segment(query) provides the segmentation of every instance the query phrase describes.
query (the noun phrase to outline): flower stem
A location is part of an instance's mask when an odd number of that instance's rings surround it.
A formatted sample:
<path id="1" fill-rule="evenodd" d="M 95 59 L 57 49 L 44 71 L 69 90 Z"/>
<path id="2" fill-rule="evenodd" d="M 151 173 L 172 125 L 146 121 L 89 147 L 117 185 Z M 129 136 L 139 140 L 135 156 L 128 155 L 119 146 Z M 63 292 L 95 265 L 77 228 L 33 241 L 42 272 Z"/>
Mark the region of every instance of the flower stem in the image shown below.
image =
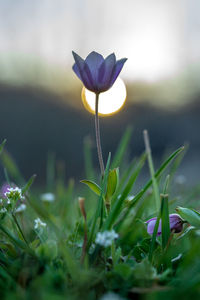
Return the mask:
<path id="1" fill-rule="evenodd" d="M 103 177 L 104 173 L 104 164 L 102 154 L 101 143 L 100 138 L 100 134 L 99 119 L 98 110 L 99 98 L 99 94 L 96 93 L 95 106 L 95 125 L 96 139 L 97 149 L 99 162 L 100 166 L 101 174 Z"/>

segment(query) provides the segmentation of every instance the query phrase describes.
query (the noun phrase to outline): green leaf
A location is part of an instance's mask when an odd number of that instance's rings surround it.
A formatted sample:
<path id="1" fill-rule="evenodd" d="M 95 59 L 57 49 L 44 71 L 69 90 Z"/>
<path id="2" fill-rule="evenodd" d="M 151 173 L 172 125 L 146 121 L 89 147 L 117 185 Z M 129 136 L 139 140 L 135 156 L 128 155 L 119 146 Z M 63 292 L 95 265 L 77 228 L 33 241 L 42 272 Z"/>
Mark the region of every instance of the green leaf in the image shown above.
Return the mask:
<path id="1" fill-rule="evenodd" d="M 147 281 L 153 280 L 157 278 L 157 272 L 156 270 L 148 260 L 146 257 L 142 262 L 135 265 L 133 272 L 134 272 L 134 277 L 139 280 L 149 280 Z"/>
<path id="2" fill-rule="evenodd" d="M 90 189 L 91 190 L 96 194 L 97 194 L 99 197 L 101 193 L 101 189 L 94 181 L 88 180 L 82 180 L 79 182 L 86 184 Z"/>
<path id="3" fill-rule="evenodd" d="M 114 169 L 109 171 L 108 177 L 107 190 L 105 198 L 107 199 L 113 196 L 116 190 L 118 185 L 119 175 L 119 169 L 117 168 Z"/>
<path id="4" fill-rule="evenodd" d="M 110 152 L 108 158 L 107 162 L 104 176 L 101 189 L 101 193 L 99 199 L 98 198 L 98 203 L 95 215 L 93 219 L 93 222 L 91 228 L 90 236 L 89 236 L 87 248 L 89 248 L 93 239 L 94 234 L 96 225 L 97 223 L 98 218 L 100 217 L 100 226 L 101 226 L 103 215 L 102 216 L 103 199 L 103 195 L 106 189 L 107 185 L 109 170 L 110 166 L 111 154 Z"/>
<path id="5" fill-rule="evenodd" d="M 111 166 L 112 169 L 118 167 L 120 165 L 125 153 L 127 147 L 131 137 L 132 131 L 132 127 L 128 127 L 125 132 L 122 138 L 115 154 Z"/>
<path id="6" fill-rule="evenodd" d="M 126 280 L 130 277 L 132 273 L 132 269 L 130 265 L 123 263 L 123 264 L 121 263 L 119 264 L 117 264 L 114 268 L 114 272 L 116 273 L 124 279 Z"/>
<path id="7" fill-rule="evenodd" d="M 132 188 L 143 166 L 146 159 L 146 154 L 145 154 L 141 156 L 141 157 L 136 168 L 137 169 L 134 169 L 132 174 L 130 177 L 128 182 L 123 191 L 121 196 L 113 201 L 114 203 L 114 205 L 113 205 L 109 215 L 104 226 L 105 231 L 106 230 L 109 230 L 112 226 L 116 219 L 120 213 L 121 212 L 121 208 L 124 202 Z M 119 194 L 117 193 L 116 193 L 117 195 Z"/>
<path id="8" fill-rule="evenodd" d="M 199 212 L 198 212 L 193 209 L 185 208 L 181 207 L 177 207 L 176 210 L 179 215 L 185 220 L 193 226 L 194 226 L 199 228 L 200 226 L 200 216 Z"/>
<path id="9" fill-rule="evenodd" d="M 164 250 L 166 246 L 167 246 L 170 235 L 170 225 L 169 216 L 168 199 L 168 195 L 165 194 L 161 195 L 161 221 L 162 239 L 162 247 Z"/>
<path id="10" fill-rule="evenodd" d="M 133 201 L 131 201 L 129 208 L 125 214 L 124 216 L 124 220 L 126 219 L 131 210 L 131 208 L 135 206 L 142 197 L 152 184 L 152 179 L 150 179 L 146 184 L 142 190 L 135 196 Z M 169 156 L 166 160 L 156 172 L 155 174 L 155 178 L 158 178 L 170 163 L 176 156 L 184 150 L 184 147 L 181 147 L 179 148 Z M 119 225 L 122 225 L 122 221 L 121 224 Z"/>

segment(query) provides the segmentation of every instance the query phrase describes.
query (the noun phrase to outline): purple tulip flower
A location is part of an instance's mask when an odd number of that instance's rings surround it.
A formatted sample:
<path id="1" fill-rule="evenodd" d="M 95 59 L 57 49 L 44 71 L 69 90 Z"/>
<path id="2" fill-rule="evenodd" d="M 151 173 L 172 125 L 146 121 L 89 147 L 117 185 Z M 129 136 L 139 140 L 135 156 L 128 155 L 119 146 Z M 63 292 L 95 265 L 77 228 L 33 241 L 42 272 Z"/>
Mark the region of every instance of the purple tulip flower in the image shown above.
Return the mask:
<path id="1" fill-rule="evenodd" d="M 179 215 L 177 214 L 171 214 L 169 215 L 170 229 L 172 231 L 174 231 L 174 233 L 178 233 L 182 231 L 183 225 L 183 221 Z M 157 217 L 154 217 L 147 221 L 146 220 L 147 226 L 147 232 L 151 235 L 153 235 L 154 228 L 156 223 Z M 162 232 L 161 227 L 161 220 L 160 220 L 158 229 L 157 236 L 160 236 Z"/>
<path id="2" fill-rule="evenodd" d="M 111 88 L 117 78 L 123 67 L 123 66 L 127 59 L 125 58 L 121 59 L 117 61 L 114 53 L 111 54 L 104 59 L 102 55 L 94 51 L 87 56 L 84 61 L 79 55 L 72 51 L 74 57 L 75 63 L 72 68 L 78 77 L 83 83 L 86 88 L 91 91 L 97 94 L 104 92 Z"/>

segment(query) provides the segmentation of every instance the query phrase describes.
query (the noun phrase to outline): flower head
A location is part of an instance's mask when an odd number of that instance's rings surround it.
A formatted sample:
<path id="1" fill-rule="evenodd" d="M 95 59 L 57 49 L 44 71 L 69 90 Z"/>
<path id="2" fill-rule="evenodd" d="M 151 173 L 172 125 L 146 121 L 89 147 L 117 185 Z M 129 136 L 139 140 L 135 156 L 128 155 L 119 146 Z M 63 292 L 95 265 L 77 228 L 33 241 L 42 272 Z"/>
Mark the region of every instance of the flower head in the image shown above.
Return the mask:
<path id="1" fill-rule="evenodd" d="M 34 229 L 38 229 L 44 227 L 46 227 L 46 223 L 42 222 L 40 218 L 38 218 L 33 221 L 35 222 Z"/>
<path id="2" fill-rule="evenodd" d="M 117 61 L 114 53 L 111 54 L 104 59 L 102 55 L 94 51 L 87 56 L 84 61 L 79 55 L 72 51 L 74 57 L 75 63 L 72 68 L 78 77 L 83 83 L 86 88 L 91 91 L 98 94 L 102 92 L 106 91 L 111 88 L 117 78 L 123 67 L 123 66 L 127 59 L 125 58 L 121 59 Z"/>
<path id="3" fill-rule="evenodd" d="M 20 188 L 16 187 L 12 188 L 13 187 L 9 187 L 5 193 L 6 198 L 8 199 L 8 203 L 10 203 L 10 200 L 14 200 L 15 201 L 19 200 L 23 198 L 22 194 L 22 190 Z"/>
<path id="4" fill-rule="evenodd" d="M 113 230 L 110 231 L 98 232 L 96 238 L 95 242 L 101 246 L 105 247 L 105 248 L 112 245 L 112 243 L 117 237 L 118 239 L 118 234 Z"/>
<path id="5" fill-rule="evenodd" d="M 175 232 L 173 233 L 178 233 L 182 231 L 183 225 L 183 221 L 179 215 L 177 214 L 170 214 L 169 216 L 170 230 L 173 231 Z M 147 232 L 151 235 L 153 234 L 154 228 L 156 223 L 157 217 L 154 217 L 147 221 L 146 220 L 147 226 Z M 161 227 L 161 220 L 160 220 L 158 229 L 157 236 L 161 235 L 162 232 Z"/>

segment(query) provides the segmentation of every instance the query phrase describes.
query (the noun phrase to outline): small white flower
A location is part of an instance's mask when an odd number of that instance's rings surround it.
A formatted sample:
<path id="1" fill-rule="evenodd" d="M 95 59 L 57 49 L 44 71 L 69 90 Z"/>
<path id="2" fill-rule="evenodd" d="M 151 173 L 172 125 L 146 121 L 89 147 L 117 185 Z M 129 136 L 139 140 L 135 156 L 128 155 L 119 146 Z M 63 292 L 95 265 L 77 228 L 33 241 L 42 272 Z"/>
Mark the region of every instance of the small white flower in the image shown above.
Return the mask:
<path id="1" fill-rule="evenodd" d="M 40 218 L 38 218 L 33 221 L 35 222 L 34 229 L 37 229 L 42 227 L 46 227 L 47 224 L 43 222 L 42 222 Z"/>
<path id="2" fill-rule="evenodd" d="M 5 196 L 7 197 L 8 201 L 9 199 L 18 200 L 23 198 L 22 194 L 22 190 L 21 189 L 17 187 L 13 188 L 11 188 L 13 187 L 9 188 L 8 187 L 7 192 L 5 192 Z"/>
<path id="3" fill-rule="evenodd" d="M 0 204 L 4 203 L 3 202 L 2 198 L 1 200 L 0 198 Z"/>
<path id="4" fill-rule="evenodd" d="M 99 299 L 102 300 L 123 300 L 125 299 L 120 296 L 114 293 L 110 292 L 109 292 L 105 294 Z"/>
<path id="5" fill-rule="evenodd" d="M 100 245 L 106 248 L 106 247 L 111 246 L 113 241 L 120 236 L 113 230 L 110 231 L 98 232 L 96 238 L 95 242 Z"/>
<path id="6" fill-rule="evenodd" d="M 55 200 L 55 195 L 52 193 L 45 193 L 41 195 L 40 198 L 42 201 L 47 202 L 54 202 Z"/>
<path id="7" fill-rule="evenodd" d="M 18 213 L 22 212 L 26 210 L 26 205 L 22 203 L 21 205 L 16 208 L 15 212 Z"/>
<path id="8" fill-rule="evenodd" d="M 0 211 L 0 213 L 4 213 L 8 211 L 7 210 L 6 208 L 1 208 Z"/>
<path id="9" fill-rule="evenodd" d="M 136 197 L 134 195 L 130 195 L 126 198 L 127 201 L 131 201 Z"/>

